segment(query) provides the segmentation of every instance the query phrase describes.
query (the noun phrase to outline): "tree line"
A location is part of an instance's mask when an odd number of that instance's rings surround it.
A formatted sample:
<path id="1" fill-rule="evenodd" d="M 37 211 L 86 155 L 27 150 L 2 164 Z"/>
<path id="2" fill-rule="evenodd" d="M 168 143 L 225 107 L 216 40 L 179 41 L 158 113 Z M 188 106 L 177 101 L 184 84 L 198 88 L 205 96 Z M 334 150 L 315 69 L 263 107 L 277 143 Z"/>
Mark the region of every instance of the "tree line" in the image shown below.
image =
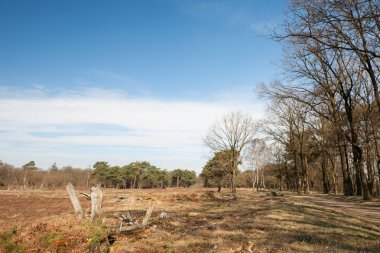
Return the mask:
<path id="1" fill-rule="evenodd" d="M 99 184 L 103 187 L 112 188 L 120 188 L 124 189 L 129 188 L 135 189 L 140 188 L 154 188 L 177 187 L 189 187 L 197 182 L 197 176 L 195 171 L 179 169 L 169 171 L 158 168 L 145 161 L 139 162 L 133 162 L 124 166 L 110 166 L 107 162 L 101 161 L 94 164 L 93 168 L 84 169 L 67 166 L 58 169 L 55 163 L 46 170 L 37 167 L 34 161 L 30 161 L 19 168 L 0 161 L 0 188 L 13 189 L 21 189 L 25 190 L 30 189 L 51 190 L 65 187 L 69 181 L 76 187 L 87 187 Z"/>
<path id="2" fill-rule="evenodd" d="M 172 171 L 169 171 L 158 168 L 146 161 L 133 162 L 124 166 L 110 166 L 107 162 L 99 161 L 93 166 L 94 170 L 92 175 L 94 179 L 104 187 L 113 188 L 131 189 L 144 188 L 155 188 L 178 187 L 189 187 L 197 182 L 197 178 L 196 171 L 181 169 L 176 169 Z"/>
<path id="3" fill-rule="evenodd" d="M 92 174 L 92 169 L 86 169 L 74 168 L 71 166 L 67 166 L 59 168 L 54 164 L 46 170 L 37 167 L 34 161 L 30 161 L 19 168 L 1 161 L 0 162 L 0 188 L 13 189 L 21 189 L 25 190 L 30 189 L 49 189 L 51 190 L 61 188 L 66 186 L 67 182 L 70 182 L 76 186 L 87 187 L 94 183 L 94 181 L 91 176 Z"/>
<path id="4" fill-rule="evenodd" d="M 278 169 L 278 177 L 285 188 L 307 193 L 317 183 L 322 186 L 323 193 L 333 193 L 342 192 L 346 195 L 362 195 L 365 200 L 379 195 L 380 155 L 379 145 L 380 127 L 380 97 L 379 93 L 380 65 L 380 2 L 376 0 L 355 0 L 339 1 L 317 0 L 292 0 L 290 4 L 290 8 L 287 20 L 273 37 L 284 43 L 286 56 L 282 65 L 286 73 L 283 78 L 261 88 L 260 92 L 270 100 L 269 114 L 264 132 L 278 145 L 274 156 Z"/>
<path id="5" fill-rule="evenodd" d="M 250 166 L 252 187 L 258 189 L 265 187 L 266 174 L 274 177 L 279 189 L 307 193 L 312 190 L 335 194 L 341 191 L 345 195 L 360 195 L 366 200 L 380 195 L 380 97 L 379 92 L 380 70 L 380 2 L 376 0 L 348 0 L 344 1 L 324 0 L 290 0 L 287 18 L 284 23 L 273 32 L 272 38 L 284 44 L 284 58 L 281 64 L 284 72 L 279 79 L 269 84 L 263 84 L 258 90 L 259 95 L 268 99 L 269 103 L 266 119 L 261 122 L 254 122 L 248 116 L 241 113 L 230 113 L 214 124 L 206 135 L 205 142 L 214 153 L 203 169 L 202 175 L 205 185 L 212 185 L 220 188 L 224 185 L 229 185 L 233 192 L 239 174 L 238 165 L 243 162 L 251 162 Z"/>

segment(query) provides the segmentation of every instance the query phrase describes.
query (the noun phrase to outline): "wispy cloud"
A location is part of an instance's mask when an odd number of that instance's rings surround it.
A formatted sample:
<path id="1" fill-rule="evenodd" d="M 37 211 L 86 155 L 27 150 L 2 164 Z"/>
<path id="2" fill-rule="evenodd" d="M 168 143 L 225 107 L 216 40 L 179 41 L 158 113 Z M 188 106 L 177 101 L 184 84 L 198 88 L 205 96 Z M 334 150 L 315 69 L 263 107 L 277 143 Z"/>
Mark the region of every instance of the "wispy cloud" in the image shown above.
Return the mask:
<path id="1" fill-rule="evenodd" d="M 180 167 L 200 170 L 204 162 L 207 149 L 202 142 L 202 138 L 211 124 L 227 112 L 235 110 L 241 110 L 252 114 L 253 118 L 261 118 L 263 109 L 252 98 L 248 100 L 245 95 L 235 99 L 230 99 L 236 95 L 228 94 L 221 96 L 219 100 L 206 102 L 194 101 L 162 100 L 150 97 L 130 98 L 124 93 L 117 90 L 95 89 L 83 89 L 79 92 L 65 92 L 54 96 L 43 94 L 31 97 L 9 88 L 0 87 L 3 90 L 8 90 L 8 98 L 0 98 L 1 107 L 0 112 L 0 159 L 17 165 L 21 165 L 29 160 L 34 160 L 42 167 L 46 167 L 57 161 L 60 165 L 86 166 L 102 159 L 107 160 L 114 164 L 128 163 L 135 160 L 144 159 L 165 168 L 173 168 Z"/>

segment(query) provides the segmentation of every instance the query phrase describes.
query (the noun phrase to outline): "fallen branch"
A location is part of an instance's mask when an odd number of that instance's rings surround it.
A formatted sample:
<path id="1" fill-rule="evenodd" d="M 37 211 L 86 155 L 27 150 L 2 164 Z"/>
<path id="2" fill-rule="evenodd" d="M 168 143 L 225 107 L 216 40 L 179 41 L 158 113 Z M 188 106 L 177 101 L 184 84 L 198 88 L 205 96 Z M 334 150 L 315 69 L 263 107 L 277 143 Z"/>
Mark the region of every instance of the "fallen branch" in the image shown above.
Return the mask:
<path id="1" fill-rule="evenodd" d="M 91 200 L 91 196 L 88 194 L 81 192 L 79 194 L 84 196 L 86 199 L 90 201 Z"/>
<path id="2" fill-rule="evenodd" d="M 133 223 L 133 221 L 132 217 L 128 211 L 126 214 L 124 214 L 120 215 L 121 218 L 123 222 L 129 223 Z"/>
<path id="3" fill-rule="evenodd" d="M 279 192 L 269 192 L 265 195 L 275 197 L 283 197 L 284 196 L 283 193 Z"/>
<path id="4" fill-rule="evenodd" d="M 140 224 L 137 222 L 133 223 L 131 215 L 127 211 L 126 215 L 121 215 L 121 216 L 123 219 L 121 222 L 119 229 L 119 233 L 128 233 L 136 230 L 141 229 L 148 225 L 148 222 L 152 214 L 153 210 L 153 202 L 150 202 L 145 216 Z M 132 225 L 123 228 L 124 219 L 130 221 L 130 222 L 128 223 Z"/>
<path id="5" fill-rule="evenodd" d="M 123 229 L 123 224 L 126 223 L 134 227 L 133 221 L 132 217 L 128 211 L 126 214 L 122 214 L 121 217 L 120 215 L 121 221 L 119 229 L 119 231 L 120 233 Z"/>

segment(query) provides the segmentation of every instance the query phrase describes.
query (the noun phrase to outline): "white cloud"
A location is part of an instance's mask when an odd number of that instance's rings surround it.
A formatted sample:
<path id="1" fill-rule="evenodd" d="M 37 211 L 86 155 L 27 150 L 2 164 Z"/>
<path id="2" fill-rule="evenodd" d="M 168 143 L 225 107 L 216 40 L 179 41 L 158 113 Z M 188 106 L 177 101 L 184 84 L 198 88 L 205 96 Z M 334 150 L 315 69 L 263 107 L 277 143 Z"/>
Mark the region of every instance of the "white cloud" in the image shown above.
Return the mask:
<path id="1" fill-rule="evenodd" d="M 202 143 L 202 139 L 211 124 L 228 112 L 239 110 L 250 113 L 254 118 L 260 118 L 263 114 L 263 109 L 261 105 L 253 101 L 253 96 L 248 100 L 240 95 L 238 100 L 229 98 L 238 97 L 233 94 L 225 95 L 219 100 L 207 102 L 194 101 L 166 100 L 151 98 L 129 98 L 123 93 L 116 90 L 88 89 L 74 95 L 70 92 L 52 96 L 43 95 L 39 96 L 20 96 L 13 90 L 13 96 L 10 92 L 7 98 L 0 98 L 1 107 L 0 112 L 0 152 L 2 160 L 19 166 L 30 160 L 34 160 L 42 167 L 47 167 L 55 161 L 62 165 L 87 166 L 98 160 L 107 160 L 112 164 L 127 163 L 131 161 L 143 159 L 165 168 L 190 168 L 200 170 L 204 163 L 207 149 Z"/>

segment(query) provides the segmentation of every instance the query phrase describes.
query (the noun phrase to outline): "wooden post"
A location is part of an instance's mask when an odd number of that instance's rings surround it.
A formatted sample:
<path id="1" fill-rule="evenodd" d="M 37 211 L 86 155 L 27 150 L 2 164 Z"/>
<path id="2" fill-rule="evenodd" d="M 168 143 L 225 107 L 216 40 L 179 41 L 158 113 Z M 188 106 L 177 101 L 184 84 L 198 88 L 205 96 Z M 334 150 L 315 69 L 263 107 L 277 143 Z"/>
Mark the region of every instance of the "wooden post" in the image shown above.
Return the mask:
<path id="1" fill-rule="evenodd" d="M 66 190 L 69 196 L 73 206 L 76 214 L 78 215 L 79 219 L 82 219 L 83 217 L 83 212 L 79 201 L 76 195 L 73 185 L 69 182 L 66 187 Z"/>
<path id="2" fill-rule="evenodd" d="M 153 209 L 153 202 L 150 202 L 145 216 L 141 224 L 141 226 L 146 226 L 148 223 L 148 221 L 152 213 Z"/>
<path id="3" fill-rule="evenodd" d="M 90 197 L 91 195 L 91 212 L 90 221 L 93 221 L 96 215 L 100 215 L 101 211 L 101 206 L 103 198 L 103 194 L 102 191 L 99 186 L 97 187 L 92 187 Z"/>

